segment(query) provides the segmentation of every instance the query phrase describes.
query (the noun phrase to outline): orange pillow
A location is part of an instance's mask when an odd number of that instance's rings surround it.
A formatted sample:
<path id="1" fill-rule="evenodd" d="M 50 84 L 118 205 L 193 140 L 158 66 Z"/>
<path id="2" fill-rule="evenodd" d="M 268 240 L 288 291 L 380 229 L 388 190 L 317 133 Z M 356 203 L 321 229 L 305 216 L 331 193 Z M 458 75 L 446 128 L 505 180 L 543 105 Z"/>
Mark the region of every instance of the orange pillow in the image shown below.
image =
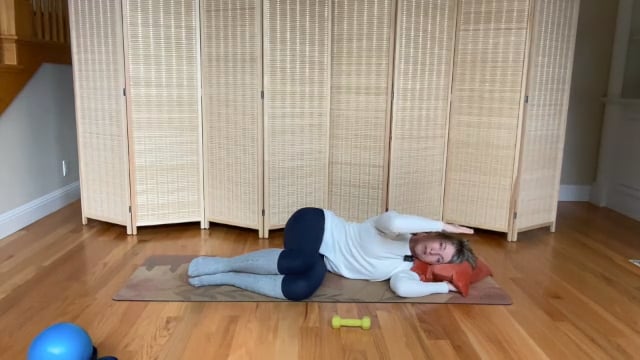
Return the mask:
<path id="1" fill-rule="evenodd" d="M 467 296 L 470 284 L 477 282 L 493 274 L 488 265 L 478 258 L 476 262 L 476 266 L 474 270 L 469 263 L 465 262 L 457 264 L 446 264 L 430 265 L 414 258 L 414 266 L 410 269 L 419 275 L 421 281 L 426 282 L 435 282 L 446 281 L 452 283 L 463 296 Z"/>

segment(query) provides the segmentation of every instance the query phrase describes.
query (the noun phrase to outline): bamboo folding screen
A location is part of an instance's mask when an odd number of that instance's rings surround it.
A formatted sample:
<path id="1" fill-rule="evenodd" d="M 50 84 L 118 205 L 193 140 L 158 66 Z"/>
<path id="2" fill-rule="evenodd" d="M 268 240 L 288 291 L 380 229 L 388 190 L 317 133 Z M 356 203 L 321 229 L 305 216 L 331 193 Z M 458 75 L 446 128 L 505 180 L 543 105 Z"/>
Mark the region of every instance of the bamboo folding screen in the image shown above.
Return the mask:
<path id="1" fill-rule="evenodd" d="M 532 35 L 532 44 L 528 88 L 528 103 L 524 113 L 523 138 L 520 153 L 520 169 L 516 212 L 517 216 L 510 232 L 514 234 L 521 231 L 546 225 L 555 225 L 562 161 L 562 157 L 569 97 L 579 6 L 579 0 L 540 0 L 536 4 L 533 28 L 537 30 Z"/>
<path id="2" fill-rule="evenodd" d="M 456 25 L 456 1 L 444 0 L 416 1 L 400 1 L 398 11 L 392 131 L 389 192 L 389 207 L 403 213 L 413 214 L 435 219 L 442 219 L 442 210 L 447 128 Z"/>
<path id="3" fill-rule="evenodd" d="M 328 165 L 330 70 L 330 0 L 301 1 L 297 0 L 264 0 L 264 92 L 265 96 L 264 115 L 265 137 L 265 223 L 267 228 L 283 227 L 289 216 L 298 208 L 308 206 L 327 207 Z"/>
<path id="4" fill-rule="evenodd" d="M 394 18 L 394 1 L 388 0 L 356 1 L 341 0 L 332 2 L 331 100 L 329 155 L 329 192 L 328 207 L 338 214 L 353 221 L 362 221 L 383 212 L 386 207 L 386 193 L 387 140 L 389 136 L 391 67 L 392 61 L 392 33 Z"/>
<path id="5" fill-rule="evenodd" d="M 121 5 L 119 1 L 95 1 L 89 5 L 79 1 L 70 1 L 69 6 L 72 37 L 72 53 L 79 161 L 82 201 L 83 222 L 87 223 L 87 218 L 91 218 L 127 226 L 129 234 L 133 231 L 129 210 L 130 204 L 129 164 L 125 97 L 121 96 L 125 85 Z"/>
<path id="6" fill-rule="evenodd" d="M 295 209 L 307 206 L 325 207 L 352 221 L 362 221 L 387 209 L 508 233 L 513 241 L 518 231 L 554 224 L 579 0 L 164 0 L 78 1 L 70 1 L 83 212 L 82 216 L 127 225 L 130 234 L 139 226 L 180 222 L 221 223 L 256 229 L 263 238 L 270 229 L 281 228 Z"/>
<path id="7" fill-rule="evenodd" d="M 260 91 L 262 87 L 261 61 L 261 2 L 256 0 L 232 1 L 201 1 L 203 114 L 205 158 L 206 220 L 261 230 L 263 226 L 262 215 L 263 204 L 262 189 L 262 136 Z"/>
<path id="8" fill-rule="evenodd" d="M 125 47 L 125 62 L 128 80 L 127 87 L 130 139 L 130 157 L 134 206 L 133 221 L 136 226 L 197 221 L 202 221 L 202 168 L 199 67 L 197 5 L 196 0 L 128 0 L 124 3 Z"/>
<path id="9" fill-rule="evenodd" d="M 471 226 L 507 232 L 509 223 L 513 181 L 515 174 L 515 162 L 521 100 L 523 96 L 523 80 L 528 30 L 529 0 L 462 0 L 459 8 L 454 72 L 453 77 L 446 174 L 444 218 L 455 223 L 463 223 Z"/>

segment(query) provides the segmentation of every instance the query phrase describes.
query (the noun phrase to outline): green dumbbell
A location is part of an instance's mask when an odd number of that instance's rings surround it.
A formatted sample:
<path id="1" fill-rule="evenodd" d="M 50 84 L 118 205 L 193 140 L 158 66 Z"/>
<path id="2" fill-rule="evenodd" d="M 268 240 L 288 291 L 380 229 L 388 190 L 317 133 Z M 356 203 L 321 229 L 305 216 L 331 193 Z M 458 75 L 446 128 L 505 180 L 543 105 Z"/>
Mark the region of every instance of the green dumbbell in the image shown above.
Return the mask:
<path id="1" fill-rule="evenodd" d="M 365 330 L 369 330 L 371 327 L 371 319 L 367 316 L 365 316 L 361 319 L 342 319 L 339 315 L 334 315 L 332 319 L 332 328 L 337 329 L 343 326 L 350 327 L 360 327 Z"/>

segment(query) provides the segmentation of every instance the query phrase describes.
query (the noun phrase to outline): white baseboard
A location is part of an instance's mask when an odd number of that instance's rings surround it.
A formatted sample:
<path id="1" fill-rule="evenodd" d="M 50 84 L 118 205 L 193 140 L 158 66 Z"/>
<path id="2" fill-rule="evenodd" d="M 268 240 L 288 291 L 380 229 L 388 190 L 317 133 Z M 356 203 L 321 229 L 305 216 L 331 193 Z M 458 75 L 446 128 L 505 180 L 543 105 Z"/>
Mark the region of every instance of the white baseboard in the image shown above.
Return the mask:
<path id="1" fill-rule="evenodd" d="M 75 182 L 12 210 L 0 214 L 0 239 L 5 237 L 42 218 L 58 210 L 72 202 L 80 198 L 80 189 L 79 182 Z"/>
<path id="2" fill-rule="evenodd" d="M 591 186 L 587 185 L 561 185 L 559 195 L 559 201 L 583 201 L 585 202 L 590 200 L 591 190 Z"/>

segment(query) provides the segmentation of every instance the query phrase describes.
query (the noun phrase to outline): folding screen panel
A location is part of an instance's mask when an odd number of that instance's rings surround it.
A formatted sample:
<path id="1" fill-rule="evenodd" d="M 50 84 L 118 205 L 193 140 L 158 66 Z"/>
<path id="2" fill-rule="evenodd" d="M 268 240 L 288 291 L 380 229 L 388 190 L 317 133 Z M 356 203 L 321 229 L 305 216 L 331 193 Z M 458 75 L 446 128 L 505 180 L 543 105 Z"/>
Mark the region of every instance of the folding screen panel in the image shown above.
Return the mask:
<path id="1" fill-rule="evenodd" d="M 328 175 L 330 48 L 330 0 L 265 0 L 263 20 L 264 42 L 264 70 L 265 188 L 266 228 L 282 227 L 296 208 L 307 206 L 325 207 L 327 203 Z"/>
<path id="2" fill-rule="evenodd" d="M 123 89 L 125 85 L 122 26 L 122 14 L 120 2 L 107 0 L 95 1 L 74 0 L 69 2 L 77 129 L 83 217 L 97 219 L 128 226 L 128 233 L 132 232 L 129 210 L 130 205 L 126 110 Z"/>
<path id="3" fill-rule="evenodd" d="M 517 146 L 524 66 L 529 20 L 529 0 L 460 0 L 448 145 L 444 210 L 444 220 L 476 227 L 507 232 L 509 224 Z"/>
<path id="4" fill-rule="evenodd" d="M 126 0 L 124 14 L 128 87 L 128 106 L 134 203 L 134 221 L 136 225 L 146 225 L 198 221 L 203 221 L 202 188 L 202 167 L 200 103 L 198 7 L 196 0 Z"/>
<path id="5" fill-rule="evenodd" d="M 205 140 L 205 158 L 206 220 L 257 229 L 262 229 L 262 113 L 260 94 L 262 84 L 261 71 L 261 0 L 201 0 L 203 103 L 203 117 Z"/>
<path id="6" fill-rule="evenodd" d="M 386 208 L 386 178 L 385 173 L 387 161 L 388 125 L 390 101 L 392 31 L 394 20 L 394 0 L 332 0 L 331 102 L 329 156 L 329 208 L 341 216 L 353 221 L 361 221 L 381 213 Z"/>
<path id="7" fill-rule="evenodd" d="M 414 214 L 440 220 L 442 216 L 443 188 L 448 116 L 456 22 L 456 0 L 400 0 L 398 4 L 398 24 L 396 30 L 396 50 L 390 169 L 389 190 L 389 208 L 403 213 Z"/>
<path id="8" fill-rule="evenodd" d="M 525 110 L 524 128 L 521 153 L 518 202 L 516 223 L 519 230 L 555 223 L 556 214 L 569 95 L 578 16 L 579 0 L 536 0 L 534 23 L 532 31 L 532 49 L 529 63 L 528 100 Z"/>

